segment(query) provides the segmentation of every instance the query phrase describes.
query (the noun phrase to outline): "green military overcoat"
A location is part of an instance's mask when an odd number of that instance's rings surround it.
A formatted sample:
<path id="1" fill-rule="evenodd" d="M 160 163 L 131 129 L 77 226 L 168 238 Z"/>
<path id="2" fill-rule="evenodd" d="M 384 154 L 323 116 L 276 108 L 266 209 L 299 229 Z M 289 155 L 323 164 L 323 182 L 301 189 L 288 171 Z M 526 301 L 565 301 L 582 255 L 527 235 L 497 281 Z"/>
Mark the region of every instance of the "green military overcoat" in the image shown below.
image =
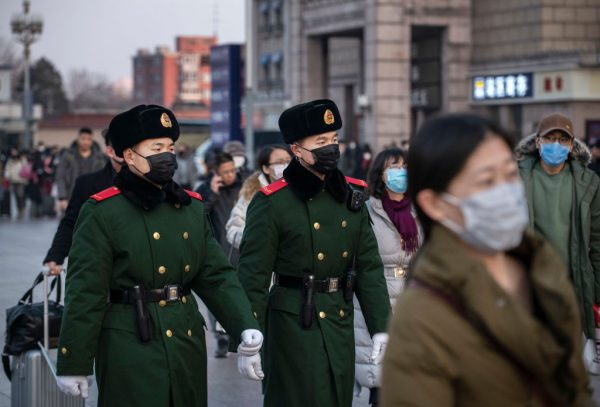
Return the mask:
<path id="1" fill-rule="evenodd" d="M 258 328 L 257 321 L 253 318 L 248 301 L 234 271 L 212 235 L 199 195 L 187 206 L 163 202 L 149 210 L 136 206 L 115 188 L 97 195 L 83 206 L 76 227 L 70 255 L 66 286 L 65 308 L 60 336 L 57 370 L 59 375 L 91 375 L 95 364 L 99 395 L 98 406 L 112 407 L 153 406 L 159 407 L 180 406 L 207 406 L 207 383 L 204 321 L 193 295 L 185 296 L 175 303 L 147 303 L 153 323 L 153 339 L 148 343 L 141 343 L 136 332 L 133 306 L 128 304 L 108 304 L 109 290 L 130 288 L 137 284 L 144 284 L 147 289 L 158 289 L 170 283 L 192 288 L 232 336 L 238 338 L 243 329 Z"/>
<path id="2" fill-rule="evenodd" d="M 272 272 L 288 276 L 301 277 L 305 274 L 314 274 L 316 280 L 343 276 L 355 258 L 357 275 L 356 295 L 360 302 L 371 335 L 385 331 L 389 312 L 389 300 L 376 240 L 372 231 L 365 204 L 357 213 L 350 210 L 344 198 L 348 185 L 341 174 L 325 184 L 293 160 L 285 173 L 285 179 L 266 187 L 255 196 L 248 208 L 247 221 L 241 245 L 241 256 L 238 267 L 239 276 L 251 302 L 253 310 L 265 333 L 265 342 L 263 355 L 265 406 L 316 407 L 351 406 L 354 377 L 354 356 L 353 303 L 345 301 L 341 292 L 315 294 L 314 300 L 316 307 L 312 329 L 303 329 L 300 324 L 301 290 L 274 285 L 269 292 Z"/>

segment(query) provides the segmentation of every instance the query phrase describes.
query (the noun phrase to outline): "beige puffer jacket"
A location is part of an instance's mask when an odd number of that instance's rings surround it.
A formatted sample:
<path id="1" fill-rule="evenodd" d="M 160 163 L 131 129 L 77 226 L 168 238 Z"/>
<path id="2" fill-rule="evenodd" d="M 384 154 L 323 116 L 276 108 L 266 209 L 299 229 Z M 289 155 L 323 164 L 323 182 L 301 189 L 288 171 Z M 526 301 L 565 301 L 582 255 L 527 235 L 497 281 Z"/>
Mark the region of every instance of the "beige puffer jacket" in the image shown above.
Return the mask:
<path id="1" fill-rule="evenodd" d="M 269 184 L 267 177 L 261 172 L 257 171 L 249 176 L 244 182 L 237 202 L 233 208 L 229 219 L 226 224 L 226 235 L 227 241 L 237 249 L 239 248 L 242 238 L 246 220 L 246 212 L 249 204 L 256 193 L 263 187 Z"/>
<path id="2" fill-rule="evenodd" d="M 377 240 L 381 259 L 384 266 L 384 270 L 390 302 L 393 310 L 396 301 L 403 289 L 406 273 L 412 257 L 411 253 L 406 252 L 401 249 L 401 236 L 383 208 L 381 200 L 371 197 L 367 203 L 368 210 L 373 222 L 372 228 Z M 355 313 L 354 320 L 356 356 L 355 376 L 358 394 L 361 387 L 373 388 L 380 386 L 380 367 L 372 364 L 370 358 L 372 350 L 372 342 L 360 307 L 355 297 L 354 302 Z M 421 231 L 418 241 L 422 242 Z M 413 211 L 413 217 L 417 214 Z"/>

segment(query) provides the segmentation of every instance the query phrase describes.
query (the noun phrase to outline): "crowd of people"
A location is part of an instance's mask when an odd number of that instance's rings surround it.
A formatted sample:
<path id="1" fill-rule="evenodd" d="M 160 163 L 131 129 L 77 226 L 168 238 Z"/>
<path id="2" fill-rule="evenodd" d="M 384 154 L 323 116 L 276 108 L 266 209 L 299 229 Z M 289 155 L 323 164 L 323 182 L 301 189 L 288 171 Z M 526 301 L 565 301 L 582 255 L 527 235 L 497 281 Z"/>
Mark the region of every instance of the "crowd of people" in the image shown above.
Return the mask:
<path id="1" fill-rule="evenodd" d="M 12 151 L 3 171 L 19 208 L 34 173 L 36 183 L 56 190 L 58 209 L 66 211 L 44 263 L 57 274 L 69 255 L 66 300 L 58 360 L 59 387 L 68 394 L 86 394 L 94 359 L 101 405 L 203 406 L 206 402 L 206 359 L 202 319 L 191 291 L 207 304 L 219 359 L 237 351 L 239 373 L 252 380 L 263 380 L 264 406 L 351 406 L 353 396 L 368 388 L 370 404 L 388 406 L 550 406 L 593 406 L 588 374 L 600 374 L 597 333 L 600 293 L 600 139 L 587 146 L 578 138 L 571 119 L 558 113 L 542 117 L 534 134 L 519 140 L 492 121 L 472 114 L 444 115 L 427 121 L 407 145 L 387 147 L 374 156 L 369 147 L 336 139 L 343 122 L 334 101 L 317 99 L 283 111 L 278 123 L 285 143 L 263 146 L 257 154 L 256 171 L 250 171 L 243 144 L 233 141 L 207 156 L 208 174 L 199 174 L 190 147 L 175 144 L 180 134 L 176 118 L 167 108 L 141 105 L 115 116 L 104 136 L 104 154 L 92 141 L 91 132 L 83 129 L 71 148 L 47 162 L 39 151 L 39 162 L 55 165 L 46 179 L 35 162 Z M 123 360 L 137 371 L 124 369 Z"/>
<path id="2" fill-rule="evenodd" d="M 0 216 L 16 219 L 48 217 L 54 217 L 61 214 L 65 211 L 77 178 L 81 175 L 98 170 L 103 167 L 106 161 L 100 147 L 93 139 L 92 130 L 84 127 L 80 129 L 78 136 L 68 148 L 60 149 L 56 146 L 48 147 L 41 140 L 34 151 L 19 150 L 13 147 L 4 153 L 0 154 L 0 173 L 2 177 L 0 188 Z"/>

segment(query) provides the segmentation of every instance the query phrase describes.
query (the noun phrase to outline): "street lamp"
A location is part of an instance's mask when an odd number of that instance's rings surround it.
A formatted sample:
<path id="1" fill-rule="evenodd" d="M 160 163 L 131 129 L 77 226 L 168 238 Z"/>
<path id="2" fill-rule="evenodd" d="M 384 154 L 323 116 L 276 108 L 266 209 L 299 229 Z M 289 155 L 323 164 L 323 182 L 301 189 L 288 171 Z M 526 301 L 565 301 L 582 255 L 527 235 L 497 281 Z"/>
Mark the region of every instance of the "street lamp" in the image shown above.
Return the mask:
<path id="1" fill-rule="evenodd" d="M 23 53 L 24 57 L 24 85 L 23 108 L 23 117 L 25 125 L 23 141 L 23 147 L 27 149 L 31 149 L 33 145 L 32 140 L 32 100 L 30 78 L 30 45 L 35 42 L 42 33 L 43 23 L 42 18 L 29 14 L 30 4 L 30 0 L 23 0 L 23 13 L 17 15 L 12 18 L 11 23 L 12 33 L 14 34 L 17 41 L 23 44 L 24 49 Z"/>

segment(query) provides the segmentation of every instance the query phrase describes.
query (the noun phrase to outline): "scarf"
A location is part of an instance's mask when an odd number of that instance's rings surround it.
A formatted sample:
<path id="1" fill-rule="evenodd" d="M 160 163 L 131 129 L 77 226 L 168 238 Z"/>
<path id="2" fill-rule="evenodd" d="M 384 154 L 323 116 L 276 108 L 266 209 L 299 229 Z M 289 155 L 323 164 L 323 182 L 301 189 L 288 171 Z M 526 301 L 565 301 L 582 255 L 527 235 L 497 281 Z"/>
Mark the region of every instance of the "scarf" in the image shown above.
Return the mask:
<path id="1" fill-rule="evenodd" d="M 411 212 L 411 202 L 406 196 L 400 201 L 395 201 L 390 198 L 386 189 L 382 196 L 382 204 L 384 210 L 398 231 L 402 238 L 402 249 L 406 252 L 411 253 L 415 253 L 419 247 L 418 230 L 416 222 Z"/>
<path id="2" fill-rule="evenodd" d="M 173 204 L 190 205 L 191 199 L 187 194 L 183 188 L 173 181 L 169 181 L 162 189 L 157 187 L 146 180 L 132 173 L 125 164 L 115 178 L 115 185 L 121 190 L 123 195 L 130 201 L 136 205 L 148 210 L 153 208 L 163 202 L 167 202 Z"/>

